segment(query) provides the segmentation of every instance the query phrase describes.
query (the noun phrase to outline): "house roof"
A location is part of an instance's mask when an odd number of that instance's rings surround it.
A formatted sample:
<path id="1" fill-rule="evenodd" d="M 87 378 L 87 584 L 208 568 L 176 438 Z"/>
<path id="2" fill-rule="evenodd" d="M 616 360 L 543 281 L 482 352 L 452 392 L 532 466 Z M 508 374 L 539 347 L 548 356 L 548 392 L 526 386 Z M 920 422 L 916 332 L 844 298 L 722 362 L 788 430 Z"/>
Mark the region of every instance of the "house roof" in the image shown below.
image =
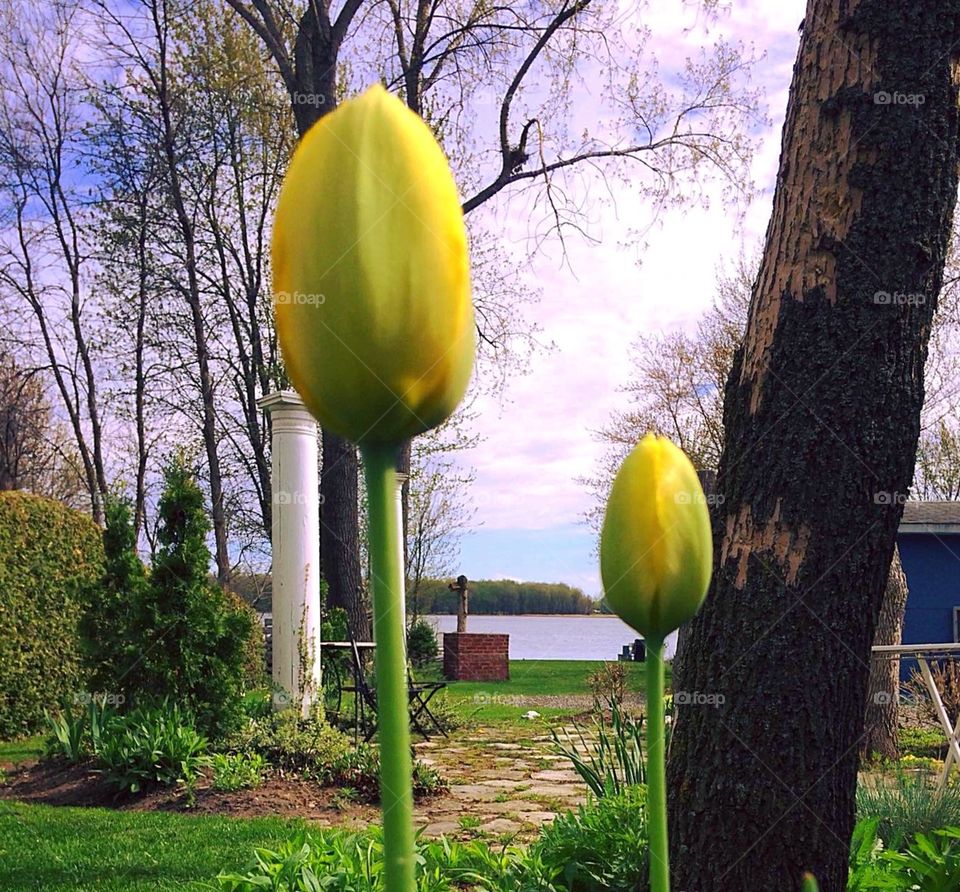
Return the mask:
<path id="1" fill-rule="evenodd" d="M 899 532 L 912 534 L 921 533 L 960 533 L 960 501 L 910 501 L 905 502 Z"/>

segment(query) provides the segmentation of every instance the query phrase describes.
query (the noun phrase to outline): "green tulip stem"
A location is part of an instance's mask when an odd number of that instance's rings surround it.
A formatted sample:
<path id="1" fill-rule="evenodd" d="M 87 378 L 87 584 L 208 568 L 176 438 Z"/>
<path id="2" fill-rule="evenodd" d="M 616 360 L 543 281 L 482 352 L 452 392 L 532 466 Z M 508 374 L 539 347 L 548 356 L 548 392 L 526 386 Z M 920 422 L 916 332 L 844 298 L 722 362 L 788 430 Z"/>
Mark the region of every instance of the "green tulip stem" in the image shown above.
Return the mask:
<path id="1" fill-rule="evenodd" d="M 670 892 L 665 767 L 664 678 L 663 641 L 648 636 L 646 640 L 647 760 L 647 796 L 648 818 L 650 892 Z"/>
<path id="2" fill-rule="evenodd" d="M 380 757 L 380 783 L 383 820 L 385 875 L 385 892 L 415 892 L 412 773 L 405 646 L 405 612 L 400 521 L 397 500 L 396 449 L 379 446 L 361 447 L 367 491 L 369 526 L 369 553 L 371 562 Z"/>

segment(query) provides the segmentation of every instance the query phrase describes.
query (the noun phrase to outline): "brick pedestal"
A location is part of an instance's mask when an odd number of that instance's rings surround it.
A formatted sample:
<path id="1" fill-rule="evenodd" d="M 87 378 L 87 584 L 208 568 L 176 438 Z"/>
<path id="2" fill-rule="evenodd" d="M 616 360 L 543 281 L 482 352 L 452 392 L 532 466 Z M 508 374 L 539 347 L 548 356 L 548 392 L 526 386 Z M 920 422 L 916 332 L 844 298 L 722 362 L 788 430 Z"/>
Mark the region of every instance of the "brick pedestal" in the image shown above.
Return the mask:
<path id="1" fill-rule="evenodd" d="M 479 681 L 509 681 L 509 634 L 491 634 L 455 633 L 443 634 L 443 666 L 444 676 L 450 680 Z"/>

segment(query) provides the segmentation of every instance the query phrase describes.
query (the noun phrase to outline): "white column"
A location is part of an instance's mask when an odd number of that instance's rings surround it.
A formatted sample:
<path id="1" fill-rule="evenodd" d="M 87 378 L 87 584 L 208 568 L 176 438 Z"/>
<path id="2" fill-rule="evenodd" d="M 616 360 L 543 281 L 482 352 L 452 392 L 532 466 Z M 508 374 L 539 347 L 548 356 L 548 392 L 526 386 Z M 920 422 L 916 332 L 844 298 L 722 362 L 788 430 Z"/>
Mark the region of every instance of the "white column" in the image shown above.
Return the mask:
<path id="1" fill-rule="evenodd" d="M 270 413 L 272 421 L 272 561 L 273 681 L 291 700 L 281 694 L 274 699 L 277 709 L 292 701 L 305 714 L 318 694 L 320 682 L 320 587 L 318 433 L 316 422 L 298 395 L 291 391 L 278 391 L 259 400 L 260 407 Z"/>

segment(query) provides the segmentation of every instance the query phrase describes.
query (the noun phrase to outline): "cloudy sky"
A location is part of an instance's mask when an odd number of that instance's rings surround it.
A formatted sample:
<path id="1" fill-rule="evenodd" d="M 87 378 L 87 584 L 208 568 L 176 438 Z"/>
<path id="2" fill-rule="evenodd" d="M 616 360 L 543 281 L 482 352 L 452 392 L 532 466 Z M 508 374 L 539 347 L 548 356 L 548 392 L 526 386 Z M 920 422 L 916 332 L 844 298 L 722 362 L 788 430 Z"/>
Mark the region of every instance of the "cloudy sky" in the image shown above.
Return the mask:
<path id="1" fill-rule="evenodd" d="M 639 332 L 691 331 L 712 300 L 717 270 L 725 263 L 730 270 L 745 245 L 749 253 L 760 243 L 769 214 L 788 90 L 805 4 L 799 0 L 756 0 L 736 3 L 721 19 L 720 31 L 763 54 L 753 69 L 753 84 L 762 88 L 771 125 L 763 130 L 752 170 L 758 193 L 740 224 L 718 198 L 705 211 L 698 208 L 663 212 L 640 253 L 621 247 L 631 229 L 650 221 L 652 210 L 630 195 L 618 197 L 616 206 L 599 209 L 594 233 L 602 236 L 600 245 L 568 239 L 565 259 L 557 248 L 536 254 L 530 274 L 541 300 L 531 313 L 542 328 L 542 341 L 555 346 L 534 356 L 529 373 L 510 382 L 502 399 L 481 399 L 475 428 L 485 439 L 468 459 L 477 472 L 470 498 L 477 510 L 475 528 L 464 537 L 461 549 L 462 571 L 470 577 L 568 582 L 595 596 L 601 593 L 594 534 L 582 519 L 591 504 L 591 494 L 576 479 L 592 472 L 602 448 L 590 433 L 601 427 L 622 398 L 616 389 L 629 378 L 628 348 Z M 650 26 L 662 73 L 682 67 L 685 56 L 704 38 L 696 32 L 696 5 L 664 4 L 670 11 L 652 4 Z"/>

